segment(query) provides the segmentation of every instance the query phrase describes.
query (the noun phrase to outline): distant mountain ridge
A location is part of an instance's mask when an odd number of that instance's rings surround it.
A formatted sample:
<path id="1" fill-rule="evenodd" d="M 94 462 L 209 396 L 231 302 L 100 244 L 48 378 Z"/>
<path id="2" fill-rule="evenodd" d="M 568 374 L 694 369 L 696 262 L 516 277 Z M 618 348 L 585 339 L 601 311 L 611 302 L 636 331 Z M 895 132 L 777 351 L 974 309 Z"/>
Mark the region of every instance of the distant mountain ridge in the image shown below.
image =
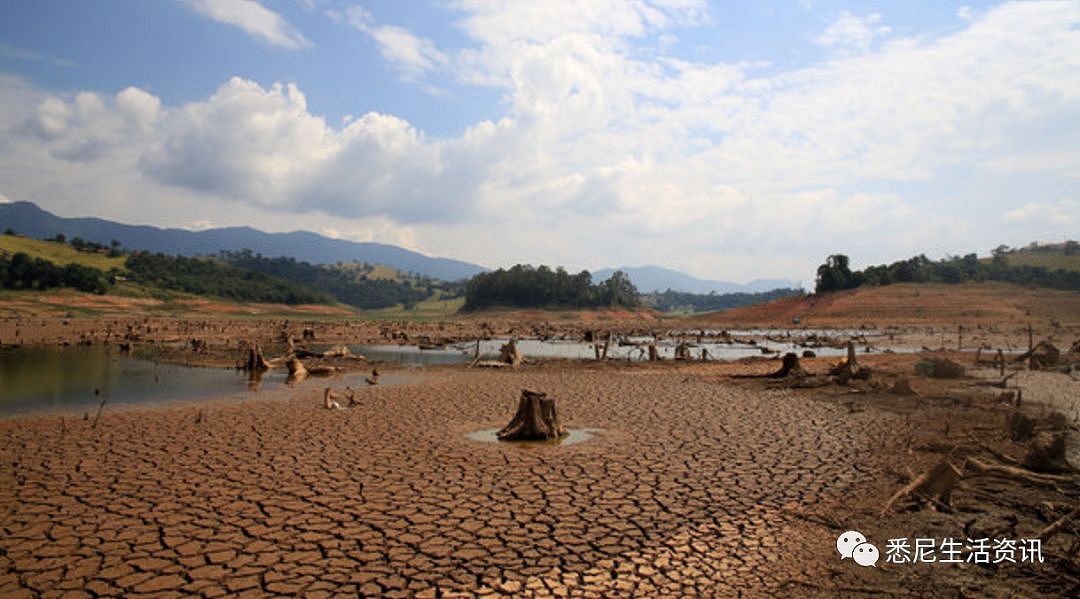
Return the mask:
<path id="1" fill-rule="evenodd" d="M 450 281 L 465 279 L 488 269 L 478 265 L 454 259 L 431 257 L 392 245 L 369 242 L 356 242 L 329 238 L 310 232 L 268 233 L 248 227 L 233 227 L 194 231 L 179 229 L 165 229 L 144 225 L 129 225 L 98 218 L 64 218 L 45 211 L 32 202 L 19 201 L 0 204 L 0 229 L 11 228 L 27 237 L 44 238 L 60 234 L 105 244 L 118 239 L 124 248 L 190 256 L 214 254 L 222 250 L 233 251 L 248 249 L 269 257 L 285 256 L 316 264 L 356 261 L 389 266 L 399 270 Z"/>
<path id="2" fill-rule="evenodd" d="M 697 294 L 720 293 L 756 293 L 781 288 L 794 288 L 798 285 L 790 280 L 780 279 L 759 279 L 743 284 L 702 279 L 677 271 L 657 266 L 648 266 L 630 267 L 625 266 L 616 268 L 607 268 L 598 270 L 592 274 L 594 282 L 608 279 L 614 271 L 620 270 L 626 273 L 641 293 L 660 292 L 668 290 Z"/>

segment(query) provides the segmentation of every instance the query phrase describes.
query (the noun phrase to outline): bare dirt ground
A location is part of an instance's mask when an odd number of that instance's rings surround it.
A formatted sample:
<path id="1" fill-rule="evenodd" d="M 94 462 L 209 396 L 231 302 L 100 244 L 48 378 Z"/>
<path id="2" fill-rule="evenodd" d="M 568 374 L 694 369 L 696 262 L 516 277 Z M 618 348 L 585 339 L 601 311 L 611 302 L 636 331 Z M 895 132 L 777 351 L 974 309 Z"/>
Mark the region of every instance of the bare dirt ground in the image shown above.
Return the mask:
<path id="1" fill-rule="evenodd" d="M 1054 320 L 1069 324 L 1080 324 L 1080 293 L 1041 288 L 1029 288 L 1004 283 L 924 284 L 899 284 L 877 287 L 864 287 L 822 295 L 787 299 L 716 313 L 707 318 L 711 322 L 738 326 L 755 325 L 781 327 L 792 327 L 792 320 L 798 316 L 804 326 L 868 326 L 882 328 L 889 325 L 928 326 L 984 325 L 1010 323 L 1017 325 L 1032 322 L 1042 326 Z"/>
<path id="2" fill-rule="evenodd" d="M 780 360 L 762 358 L 730 363 L 533 362 L 517 369 L 430 368 L 417 383 L 363 389 L 358 408 L 327 411 L 317 390 L 285 389 L 264 399 L 106 410 L 96 426 L 80 414 L 0 419 L 0 596 L 168 595 L 523 596 L 1076 596 L 1080 591 L 1080 518 L 1074 517 L 1080 485 L 1077 474 L 979 470 L 978 464 L 1017 468 L 1031 441 L 1011 438 L 1005 422 L 1012 414 L 1025 413 L 1039 432 L 1065 433 L 1073 465 L 1077 461 L 1080 380 L 1068 369 L 1033 372 L 1010 356 L 1004 388 L 996 368 L 975 365 L 973 351 L 925 351 L 918 354 L 858 354 L 871 377 L 844 382 L 824 376 L 834 364 L 822 357 L 802 360 L 811 377 L 780 380 L 734 378 L 775 371 Z M 765 324 L 657 318 L 642 312 L 596 314 L 588 320 L 557 313 L 488 313 L 442 322 L 386 322 L 222 317 L 179 319 L 142 313 L 93 318 L 17 311 L 0 318 L 0 345 L 133 343 L 137 351 L 153 349 L 185 362 L 232 363 L 249 341 L 280 348 L 283 332 L 300 340 L 305 328 L 321 343 L 414 343 L 517 336 L 580 339 L 586 331 L 666 335 L 670 331 Z M 886 540 L 894 538 L 1033 538 L 1048 530 L 1039 564 L 893 564 L 884 562 Z M 592 440 L 568 446 L 523 446 L 473 441 L 466 434 L 507 424 L 522 387 L 558 397 L 564 422 L 572 429 L 601 429 Z M 1048 336 L 1063 352 L 1079 337 L 1075 311 L 1047 317 L 1028 301 L 1020 317 L 965 321 L 965 346 L 1026 350 L 1028 318 L 1036 341 Z M 890 332 L 858 343 L 954 348 L 957 323 L 947 314 L 909 322 L 904 314 L 874 324 Z M 961 473 L 948 501 L 932 501 L 909 493 L 884 509 L 895 491 L 946 460 Z M 876 568 L 864 568 L 838 558 L 836 536 L 852 528 L 865 534 L 883 553 Z M 961 378 L 935 379 L 914 375 L 916 362 L 927 357 L 953 358 L 968 368 Z M 888 389 L 904 377 L 916 393 L 895 395 Z M 830 326 L 858 329 L 865 322 L 835 320 Z"/>
<path id="3" fill-rule="evenodd" d="M 1008 409 L 974 387 L 975 378 L 956 381 L 913 380 L 920 397 L 895 398 L 866 385 L 806 389 L 730 378 L 729 374 L 771 370 L 775 360 L 731 364 L 637 365 L 543 363 L 514 371 L 435 369 L 417 384 L 364 390 L 359 408 L 326 411 L 317 392 L 297 392 L 270 400 L 107 412 L 97 426 L 76 417 L 29 417 L 0 422 L 0 504 L 4 534 L 0 542 L 0 594 L 58 596 L 70 591 L 125 595 L 187 593 L 216 595 L 316 592 L 381 596 L 585 595 L 590 596 L 823 596 L 871 594 L 949 596 L 1068 595 L 1080 588 L 1074 523 L 1045 545 L 1045 563 L 988 567 L 968 565 L 885 565 L 862 569 L 834 553 L 837 534 L 860 529 L 881 547 L 892 536 L 961 536 L 1011 523 L 1016 536 L 1030 536 L 1069 509 L 1079 488 L 1067 482 L 1036 488 L 1007 479 L 967 477 L 948 510 L 934 511 L 903 503 L 883 515 L 878 512 L 892 491 L 945 454 L 981 455 L 972 433 L 1006 453 L 1018 450 L 1002 439 L 1001 417 Z M 558 396 L 568 427 L 602 429 L 594 439 L 571 446 L 523 446 L 471 441 L 465 434 L 504 425 L 525 386 Z M 880 356 L 872 368 L 912 357 Z M 813 373 L 829 366 L 819 359 L 806 364 Z"/>
<path id="4" fill-rule="evenodd" d="M 361 408 L 323 411 L 316 396 L 215 406 L 200 424 L 191 407 L 104 415 L 96 430 L 83 420 L 34 419 L 3 422 L 1 505 L 5 514 L 0 591 L 4 595 L 86 589 L 96 593 L 185 592 L 293 592 L 319 589 L 387 595 L 426 591 L 564 593 L 571 588 L 607 594 L 722 594 L 778 587 L 831 558 L 831 540 L 786 513 L 847 493 L 867 481 L 877 455 L 902 424 L 899 419 L 848 419 L 838 407 L 823 406 L 782 391 L 758 392 L 711 384 L 667 372 L 631 372 L 556 367 L 514 372 L 441 372 L 422 384 L 366 391 Z M 521 387 L 543 389 L 560 398 L 568 426 L 604 429 L 593 441 L 570 446 L 521 447 L 471 441 L 464 434 L 505 424 Z"/>

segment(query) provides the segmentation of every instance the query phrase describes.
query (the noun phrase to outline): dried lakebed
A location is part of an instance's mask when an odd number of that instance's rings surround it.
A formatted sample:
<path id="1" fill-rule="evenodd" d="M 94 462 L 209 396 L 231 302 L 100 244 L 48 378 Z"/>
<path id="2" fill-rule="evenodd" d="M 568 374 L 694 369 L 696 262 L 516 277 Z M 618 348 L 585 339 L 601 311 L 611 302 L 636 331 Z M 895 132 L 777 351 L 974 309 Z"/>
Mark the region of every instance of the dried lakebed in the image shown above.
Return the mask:
<path id="1" fill-rule="evenodd" d="M 185 405 L 105 414 L 95 430 L 88 422 L 39 417 L 0 421 L 0 514 L 0 594 L 55 596 L 81 588 L 97 594 L 186 593 L 283 593 L 320 591 L 389 596 L 469 596 L 476 593 L 564 595 L 571 589 L 609 595 L 760 594 L 793 578 L 811 577 L 833 563 L 833 539 L 789 514 L 846 493 L 869 478 L 874 459 L 906 427 L 900 419 L 803 399 L 784 391 L 763 391 L 702 382 L 678 372 L 567 367 L 512 372 L 444 371 L 411 385 L 365 389 L 360 408 L 324 411 L 316 389 L 297 389 L 282 401 L 217 403 L 197 422 L 198 407 Z M 540 389 L 559 399 L 562 419 L 569 428 L 603 429 L 585 443 L 529 448 L 470 440 L 466 434 L 506 424 L 522 388 Z"/>

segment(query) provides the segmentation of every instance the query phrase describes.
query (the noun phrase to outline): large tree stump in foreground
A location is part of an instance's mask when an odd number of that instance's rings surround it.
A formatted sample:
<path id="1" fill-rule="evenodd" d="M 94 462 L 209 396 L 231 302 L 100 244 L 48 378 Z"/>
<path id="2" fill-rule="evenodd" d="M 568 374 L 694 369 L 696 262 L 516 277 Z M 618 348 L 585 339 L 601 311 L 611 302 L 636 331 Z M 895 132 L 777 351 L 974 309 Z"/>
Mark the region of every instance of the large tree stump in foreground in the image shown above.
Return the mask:
<path id="1" fill-rule="evenodd" d="M 516 414 L 508 425 L 498 432 L 497 436 L 499 440 L 550 440 L 559 438 L 567 434 L 558 417 L 556 399 L 547 397 L 544 393 L 523 389 L 519 401 Z"/>

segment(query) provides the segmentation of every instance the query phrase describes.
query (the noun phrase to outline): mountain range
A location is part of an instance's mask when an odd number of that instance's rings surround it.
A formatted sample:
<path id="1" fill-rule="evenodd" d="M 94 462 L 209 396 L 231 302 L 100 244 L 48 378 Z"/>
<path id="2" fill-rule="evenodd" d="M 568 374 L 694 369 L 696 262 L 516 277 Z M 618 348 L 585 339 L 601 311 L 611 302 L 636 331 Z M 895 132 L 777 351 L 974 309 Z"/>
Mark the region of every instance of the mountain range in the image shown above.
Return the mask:
<path id="1" fill-rule="evenodd" d="M 10 228 L 20 234 L 33 238 L 51 238 L 58 234 L 105 244 L 118 240 L 124 248 L 188 256 L 213 255 L 223 250 L 232 251 L 248 249 L 268 257 L 286 256 L 314 264 L 330 264 L 338 262 L 361 262 L 389 266 L 398 270 L 449 281 L 466 279 L 487 269 L 479 265 L 459 260 L 428 256 L 393 245 L 333 239 L 311 232 L 268 233 L 248 227 L 228 227 L 200 231 L 125 224 L 98 218 L 69 218 L 57 216 L 28 201 L 0 203 L 0 228 Z M 745 284 L 700 279 L 677 271 L 657 266 L 603 268 L 593 273 L 594 281 L 606 280 L 616 270 L 624 270 L 639 290 L 645 292 L 671 290 L 701 294 L 711 293 L 756 292 L 796 286 L 789 280 L 755 280 Z"/>
<path id="2" fill-rule="evenodd" d="M 50 238 L 58 234 L 106 244 L 117 239 L 124 248 L 187 256 L 212 255 L 222 250 L 233 251 L 248 249 L 268 257 L 289 257 L 315 264 L 343 262 L 361 262 L 390 266 L 398 270 L 449 281 L 464 279 L 486 270 L 483 266 L 453 259 L 431 257 L 393 245 L 333 239 L 309 232 L 268 233 L 248 227 L 217 228 L 201 231 L 123 224 L 98 218 L 63 218 L 47 212 L 31 202 L 20 201 L 0 204 L 0 228 L 13 228 L 17 233 L 33 238 Z"/>
<path id="3" fill-rule="evenodd" d="M 662 292 L 669 289 L 676 291 L 699 294 L 718 293 L 756 293 L 781 288 L 793 288 L 798 286 L 792 281 L 781 279 L 757 279 L 744 284 L 730 282 L 701 279 L 681 272 L 657 266 L 643 266 L 633 267 L 626 266 L 622 267 L 602 269 L 592 273 L 594 282 L 608 279 L 614 271 L 620 270 L 626 273 L 639 291 L 646 293 L 653 292 Z"/>

